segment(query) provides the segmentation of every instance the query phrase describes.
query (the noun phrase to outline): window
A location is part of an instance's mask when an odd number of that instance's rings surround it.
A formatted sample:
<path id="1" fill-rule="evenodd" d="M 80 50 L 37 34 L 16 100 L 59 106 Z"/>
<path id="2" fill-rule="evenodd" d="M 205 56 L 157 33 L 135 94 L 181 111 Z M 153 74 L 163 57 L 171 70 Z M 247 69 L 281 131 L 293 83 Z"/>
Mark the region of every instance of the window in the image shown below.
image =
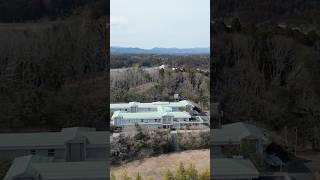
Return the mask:
<path id="1" fill-rule="evenodd" d="M 53 149 L 49 149 L 48 151 L 48 155 L 49 157 L 53 157 L 55 154 L 55 150 Z"/>
<path id="2" fill-rule="evenodd" d="M 36 154 L 36 150 L 32 150 L 30 151 L 31 155 L 35 155 Z"/>

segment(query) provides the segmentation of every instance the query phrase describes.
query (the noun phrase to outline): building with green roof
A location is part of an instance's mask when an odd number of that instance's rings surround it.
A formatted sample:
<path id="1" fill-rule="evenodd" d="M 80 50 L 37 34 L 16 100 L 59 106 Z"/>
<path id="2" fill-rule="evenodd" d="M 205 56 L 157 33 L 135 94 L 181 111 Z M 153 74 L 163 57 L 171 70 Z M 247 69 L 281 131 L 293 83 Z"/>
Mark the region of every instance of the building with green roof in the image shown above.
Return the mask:
<path id="1" fill-rule="evenodd" d="M 138 112 L 154 112 L 158 111 L 158 107 L 160 106 L 163 107 L 167 107 L 171 109 L 173 111 L 179 111 L 181 107 L 182 108 L 186 108 L 186 109 L 191 111 L 193 107 L 193 105 L 191 101 L 185 100 L 181 100 L 183 101 L 175 102 L 166 102 L 162 101 L 147 103 L 134 102 L 124 103 L 116 103 L 110 104 L 110 111 L 113 112 L 119 111 L 126 112 L 133 112 L 131 113 Z"/>
<path id="2" fill-rule="evenodd" d="M 70 128 L 64 128 L 59 132 L 51 132 L 29 133 L 8 133 L 0 134 L 0 158 L 5 158 L 5 159 L 28 155 L 38 155 L 50 157 L 57 161 L 74 161 L 97 160 L 107 160 L 108 154 L 108 143 L 109 132 L 105 131 L 98 131 L 94 128 L 76 127 Z"/>
<path id="3" fill-rule="evenodd" d="M 137 124 L 144 127 L 159 128 L 179 128 L 184 125 L 202 125 L 206 123 L 200 118 L 193 118 L 188 111 L 182 111 L 178 110 L 171 106 L 167 106 L 168 104 L 163 102 L 153 103 L 157 106 L 154 107 L 155 111 L 140 111 L 136 112 L 120 111 L 115 111 L 111 118 L 111 124 L 115 126 L 124 128 L 133 126 Z M 181 107 L 178 105 L 175 107 Z"/>
<path id="4" fill-rule="evenodd" d="M 256 153 L 262 154 L 263 153 L 265 148 L 269 142 L 265 134 L 261 129 L 254 125 L 242 122 L 238 122 L 236 123 L 226 124 L 221 126 L 220 128 L 212 129 L 210 130 L 211 136 L 212 151 L 212 155 L 216 157 L 218 156 L 222 156 L 223 152 L 222 148 L 228 146 L 235 146 L 239 148 L 240 149 L 244 142 L 245 143 L 249 143 L 250 145 Z"/>
<path id="5" fill-rule="evenodd" d="M 69 162 L 54 162 L 53 158 L 34 155 L 29 155 L 16 158 L 5 176 L 4 180 L 106 180 L 108 177 L 107 165 L 107 161 L 91 161 Z"/>

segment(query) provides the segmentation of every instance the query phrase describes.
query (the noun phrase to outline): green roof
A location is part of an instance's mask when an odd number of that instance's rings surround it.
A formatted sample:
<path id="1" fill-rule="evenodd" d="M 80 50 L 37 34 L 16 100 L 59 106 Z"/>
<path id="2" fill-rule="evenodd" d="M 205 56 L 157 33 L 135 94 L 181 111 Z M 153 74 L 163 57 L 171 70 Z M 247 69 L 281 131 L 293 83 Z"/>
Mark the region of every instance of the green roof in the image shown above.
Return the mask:
<path id="1" fill-rule="evenodd" d="M 30 155 L 21 157 L 15 159 L 12 165 L 6 175 L 5 180 L 11 180 L 16 177 L 36 177 L 40 176 L 45 179 L 59 179 L 63 180 L 72 179 L 88 179 L 93 178 L 106 179 L 108 174 L 107 169 L 107 161 L 92 161 L 70 162 L 53 162 L 51 158 L 34 155 Z"/>
<path id="2" fill-rule="evenodd" d="M 52 158 L 48 157 L 39 156 L 35 155 L 29 155 L 27 156 L 23 156 L 15 159 L 12 164 L 5 177 L 4 180 L 11 180 L 16 177 L 19 176 L 28 177 L 32 177 L 37 176 L 37 172 L 35 170 L 31 165 L 32 163 L 37 162 L 48 162 L 52 161 Z"/>
<path id="3" fill-rule="evenodd" d="M 220 158 L 216 159 L 211 159 L 211 169 L 213 178 L 222 178 L 227 179 L 228 177 L 231 178 L 241 178 L 239 177 L 248 178 L 256 178 L 260 175 L 258 171 L 251 161 L 246 159 L 232 159 L 224 158 L 218 159 Z"/>
<path id="4" fill-rule="evenodd" d="M 96 131 L 95 128 L 90 128 L 74 127 L 72 128 L 65 128 L 60 132 L 52 132 L 30 133 L 10 133 L 0 134 L 0 148 L 15 147 L 23 147 L 38 146 L 36 147 L 43 146 L 63 146 L 66 141 L 79 137 L 79 136 L 87 138 L 89 144 L 98 145 L 107 145 L 107 137 L 109 137 L 109 132 L 105 131 Z"/>
<path id="5" fill-rule="evenodd" d="M 222 127 L 218 129 L 213 129 L 211 130 L 212 136 L 211 140 L 213 144 L 217 144 L 234 143 L 240 143 L 243 139 L 247 138 L 251 138 L 260 139 L 263 141 L 267 141 L 267 139 L 262 131 L 257 127 L 253 125 L 246 123 L 240 122 L 236 122 L 238 123 L 234 123 L 223 125 L 222 126 Z"/>
<path id="6" fill-rule="evenodd" d="M 169 107 L 184 107 L 190 105 L 188 106 L 193 106 L 192 102 L 187 100 L 181 100 L 183 101 L 175 102 L 166 102 L 162 101 L 147 103 L 134 102 L 124 103 L 114 103 L 110 104 L 110 108 L 113 109 L 128 109 L 128 108 L 136 106 L 142 108 L 157 108 L 158 106 Z"/>
<path id="7" fill-rule="evenodd" d="M 107 167 L 107 162 L 103 161 L 83 161 L 79 162 L 61 162 L 37 163 L 33 164 L 34 169 L 39 173 L 42 178 L 47 179 L 59 179 L 63 180 L 70 179 L 80 179 L 103 178 L 107 179 L 108 170 Z"/>

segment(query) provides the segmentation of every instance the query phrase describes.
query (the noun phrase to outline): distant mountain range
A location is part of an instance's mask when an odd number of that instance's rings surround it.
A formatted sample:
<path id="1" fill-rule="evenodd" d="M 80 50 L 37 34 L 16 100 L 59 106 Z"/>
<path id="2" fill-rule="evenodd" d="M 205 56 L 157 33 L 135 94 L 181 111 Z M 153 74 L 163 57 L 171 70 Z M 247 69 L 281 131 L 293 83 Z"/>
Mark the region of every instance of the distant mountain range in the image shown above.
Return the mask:
<path id="1" fill-rule="evenodd" d="M 160 48 L 144 49 L 140 48 L 124 47 L 111 47 L 110 51 L 111 51 L 112 54 L 208 54 L 210 53 L 210 49 L 208 48 Z"/>

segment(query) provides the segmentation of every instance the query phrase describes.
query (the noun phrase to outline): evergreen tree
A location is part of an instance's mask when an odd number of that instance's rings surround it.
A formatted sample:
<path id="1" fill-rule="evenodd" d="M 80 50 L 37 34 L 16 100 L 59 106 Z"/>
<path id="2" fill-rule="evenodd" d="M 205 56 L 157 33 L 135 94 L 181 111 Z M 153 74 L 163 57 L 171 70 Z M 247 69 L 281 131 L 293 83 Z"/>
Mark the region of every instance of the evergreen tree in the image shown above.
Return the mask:
<path id="1" fill-rule="evenodd" d="M 200 173 L 199 180 L 210 180 L 210 174 L 209 169 L 207 166 L 201 174 Z"/>
<path id="2" fill-rule="evenodd" d="M 112 180 L 116 180 L 116 178 L 114 174 L 112 172 L 110 175 L 110 179 Z"/>
<path id="3" fill-rule="evenodd" d="M 190 163 L 187 169 L 186 168 L 187 179 L 190 180 L 197 180 L 198 178 L 198 172 L 194 164 Z"/>
<path id="4" fill-rule="evenodd" d="M 182 162 L 180 162 L 176 170 L 175 179 L 178 180 L 187 180 L 186 173 L 186 171 Z"/>
<path id="5" fill-rule="evenodd" d="M 127 171 L 124 171 L 121 176 L 121 180 L 130 180 L 133 179 L 129 177 L 127 173 Z"/>
<path id="6" fill-rule="evenodd" d="M 164 174 L 163 179 L 164 180 L 175 180 L 173 173 L 168 169 Z"/>
<path id="7" fill-rule="evenodd" d="M 135 175 L 135 180 L 143 180 L 143 179 L 140 173 L 138 171 Z"/>

